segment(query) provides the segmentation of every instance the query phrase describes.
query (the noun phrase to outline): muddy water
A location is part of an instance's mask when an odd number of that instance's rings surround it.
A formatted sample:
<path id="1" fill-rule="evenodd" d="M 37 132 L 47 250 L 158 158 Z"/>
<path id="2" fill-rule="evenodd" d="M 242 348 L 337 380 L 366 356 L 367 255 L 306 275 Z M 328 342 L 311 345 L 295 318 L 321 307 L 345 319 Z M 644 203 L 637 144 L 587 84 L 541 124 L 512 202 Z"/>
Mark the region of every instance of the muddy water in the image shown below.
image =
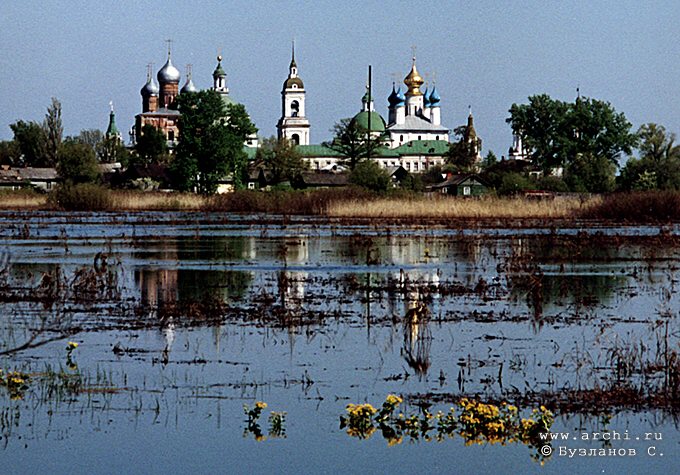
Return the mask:
<path id="1" fill-rule="evenodd" d="M 592 227 L 515 229 L 497 227 L 388 226 L 326 223 L 309 220 L 267 222 L 260 216 L 236 217 L 217 214 L 7 214 L 1 215 L 0 344 L 0 368 L 28 373 L 32 378 L 19 397 L 0 387 L 0 464 L 2 473 L 273 473 L 342 473 L 363 470 L 380 473 L 539 473 L 666 472 L 680 461 L 676 421 L 678 380 L 671 370 L 678 347 L 678 230 L 673 228 Z M 552 432 L 569 433 L 567 441 L 554 443 L 543 467 L 533 457 L 535 450 L 519 443 L 467 445 L 461 436 L 439 442 L 407 439 L 391 447 L 377 432 L 367 440 L 352 438 L 338 424 L 348 402 L 380 404 L 389 393 L 402 395 L 404 412 L 447 410 L 464 396 L 491 402 L 512 401 L 526 413 L 545 403 L 557 416 Z M 268 403 L 260 422 L 262 437 L 246 427 L 243 404 Z M 583 433 L 607 431 L 628 434 L 630 441 L 582 441 Z M 267 418 L 270 411 L 286 412 L 283 432 L 270 429 Z M 578 448 L 616 450 L 606 456 L 579 456 Z M 68 357 L 66 342 L 80 344 Z"/>

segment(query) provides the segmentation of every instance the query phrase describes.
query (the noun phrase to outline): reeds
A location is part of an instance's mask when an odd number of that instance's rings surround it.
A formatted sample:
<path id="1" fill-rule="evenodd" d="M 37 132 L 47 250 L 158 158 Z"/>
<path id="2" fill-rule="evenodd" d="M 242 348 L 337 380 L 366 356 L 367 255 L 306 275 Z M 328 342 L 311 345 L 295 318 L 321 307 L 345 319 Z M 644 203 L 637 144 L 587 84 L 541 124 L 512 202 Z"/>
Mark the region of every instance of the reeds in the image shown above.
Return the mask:
<path id="1" fill-rule="evenodd" d="M 370 201 L 360 201 L 356 200 L 342 201 L 331 204 L 327 214 L 332 217 L 399 218 L 454 219 L 459 218 L 475 219 L 494 218 L 513 218 L 517 219 L 528 218 L 570 218 L 580 213 L 581 208 L 592 206 L 599 198 L 593 198 L 586 200 L 569 197 L 559 197 L 552 200 L 537 201 L 520 198 L 505 198 L 487 197 L 479 199 L 468 199 L 449 197 L 419 197 L 410 199 L 382 198 Z"/>
<path id="2" fill-rule="evenodd" d="M 37 209 L 46 207 L 48 199 L 48 195 L 40 193 L 30 189 L 23 189 L 19 190 L 7 190 L 0 191 L 0 209 Z"/>
<path id="3" fill-rule="evenodd" d="M 680 221 L 680 191 L 645 191 L 643 192 L 617 193 L 606 196 L 598 202 L 594 202 L 580 210 L 578 217 L 588 219 L 593 219 L 635 223 L 663 223 Z"/>

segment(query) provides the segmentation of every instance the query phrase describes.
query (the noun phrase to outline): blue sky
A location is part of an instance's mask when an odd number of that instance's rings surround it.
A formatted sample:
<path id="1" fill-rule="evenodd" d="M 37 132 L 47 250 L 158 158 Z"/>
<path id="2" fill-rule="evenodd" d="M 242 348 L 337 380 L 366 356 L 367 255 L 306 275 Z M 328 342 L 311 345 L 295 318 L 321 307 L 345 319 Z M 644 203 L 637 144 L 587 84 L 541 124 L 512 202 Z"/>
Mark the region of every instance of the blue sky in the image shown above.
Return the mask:
<path id="1" fill-rule="evenodd" d="M 184 73 L 186 63 L 193 63 L 194 81 L 199 88 L 210 87 L 218 50 L 222 52 L 230 94 L 245 105 L 262 136 L 273 136 L 280 113 L 280 90 L 288 71 L 291 38 L 296 38 L 297 63 L 307 90 L 307 113 L 312 125 L 312 143 L 329 139 L 332 124 L 359 111 L 369 63 L 373 66 L 373 84 L 377 110 L 386 118 L 387 97 L 395 76 L 400 83 L 410 67 L 411 47 L 416 45 L 418 70 L 435 78 L 442 100 L 442 123 L 452 129 L 466 122 L 468 105 L 472 105 L 476 128 L 484 142 L 484 149 L 503 156 L 511 143 L 511 132 L 505 120 L 512 102 L 526 102 L 528 95 L 547 93 L 556 99 L 573 100 L 579 84 L 583 95 L 608 101 L 637 127 L 646 122 L 658 122 L 673 132 L 680 132 L 680 40 L 680 1 L 451 1 L 447 2 L 229 1 L 3 1 L 0 22 L 0 140 L 13 137 L 8 125 L 19 119 L 41 121 L 52 96 L 62 101 L 65 132 L 73 135 L 86 128 L 106 128 L 110 101 L 114 101 L 119 128 L 127 132 L 141 109 L 139 90 L 145 82 L 146 64 L 154 61 L 154 75 L 166 60 L 166 38 L 173 38 L 173 62 Z"/>

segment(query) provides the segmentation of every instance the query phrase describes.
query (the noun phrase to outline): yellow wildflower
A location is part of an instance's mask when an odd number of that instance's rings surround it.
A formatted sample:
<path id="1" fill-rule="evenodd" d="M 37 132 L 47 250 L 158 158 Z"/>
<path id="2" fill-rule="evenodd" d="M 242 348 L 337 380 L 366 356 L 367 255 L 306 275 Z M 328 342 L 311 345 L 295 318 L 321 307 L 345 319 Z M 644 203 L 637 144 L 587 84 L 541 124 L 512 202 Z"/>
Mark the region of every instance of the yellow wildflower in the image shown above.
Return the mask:
<path id="1" fill-rule="evenodd" d="M 261 401 L 257 401 L 255 404 L 255 408 L 262 410 L 266 408 L 267 407 L 267 403 Z"/>

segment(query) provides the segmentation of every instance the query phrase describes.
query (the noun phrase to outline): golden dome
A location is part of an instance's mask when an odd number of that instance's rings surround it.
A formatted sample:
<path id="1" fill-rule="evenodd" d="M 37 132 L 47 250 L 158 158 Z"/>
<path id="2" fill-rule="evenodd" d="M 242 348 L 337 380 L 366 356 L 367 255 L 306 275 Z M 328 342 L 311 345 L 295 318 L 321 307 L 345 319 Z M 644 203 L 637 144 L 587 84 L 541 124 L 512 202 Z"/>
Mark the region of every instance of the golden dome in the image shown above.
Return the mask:
<path id="1" fill-rule="evenodd" d="M 420 88 L 424 83 L 423 79 L 418 72 L 416 68 L 415 58 L 413 58 L 413 63 L 412 68 L 408 75 L 404 78 L 404 83 L 408 88 L 407 94 L 412 95 L 422 95 Z"/>

